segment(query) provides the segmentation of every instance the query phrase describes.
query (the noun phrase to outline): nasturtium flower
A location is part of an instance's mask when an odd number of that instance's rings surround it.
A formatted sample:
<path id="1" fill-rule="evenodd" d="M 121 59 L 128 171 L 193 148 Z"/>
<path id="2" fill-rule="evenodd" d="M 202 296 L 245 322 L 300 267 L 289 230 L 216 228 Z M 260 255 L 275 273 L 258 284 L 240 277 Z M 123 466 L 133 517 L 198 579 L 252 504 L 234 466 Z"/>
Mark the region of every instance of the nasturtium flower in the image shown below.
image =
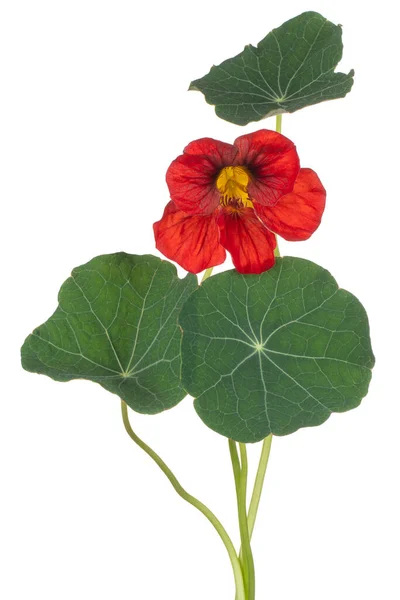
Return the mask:
<path id="1" fill-rule="evenodd" d="M 236 138 L 233 145 L 208 138 L 193 141 L 184 149 L 184 153 L 172 162 L 167 172 L 166 179 L 171 198 L 160 221 L 153 224 L 157 249 L 191 273 L 197 273 L 224 262 L 227 250 L 231 254 L 234 266 L 240 273 L 260 273 L 272 267 L 275 261 L 276 233 L 289 241 L 299 241 L 307 239 L 319 226 L 325 205 L 326 192 L 315 172 L 307 168 L 301 168 L 295 146 L 288 138 L 274 131 L 262 130 Z"/>

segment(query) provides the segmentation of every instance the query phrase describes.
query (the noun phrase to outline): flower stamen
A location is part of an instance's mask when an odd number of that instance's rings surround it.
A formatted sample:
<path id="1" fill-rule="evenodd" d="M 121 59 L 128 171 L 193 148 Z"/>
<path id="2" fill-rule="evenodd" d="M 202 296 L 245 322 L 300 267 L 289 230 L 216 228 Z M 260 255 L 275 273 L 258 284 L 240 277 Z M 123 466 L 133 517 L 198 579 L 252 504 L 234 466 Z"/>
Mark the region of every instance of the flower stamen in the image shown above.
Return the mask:
<path id="1" fill-rule="evenodd" d="M 246 168 L 242 166 L 229 166 L 222 169 L 219 174 L 216 183 L 217 188 L 220 193 L 220 202 L 222 206 L 226 206 L 230 205 L 240 210 L 240 208 L 253 208 L 253 204 L 248 196 L 247 187 L 250 179 L 250 175 Z"/>

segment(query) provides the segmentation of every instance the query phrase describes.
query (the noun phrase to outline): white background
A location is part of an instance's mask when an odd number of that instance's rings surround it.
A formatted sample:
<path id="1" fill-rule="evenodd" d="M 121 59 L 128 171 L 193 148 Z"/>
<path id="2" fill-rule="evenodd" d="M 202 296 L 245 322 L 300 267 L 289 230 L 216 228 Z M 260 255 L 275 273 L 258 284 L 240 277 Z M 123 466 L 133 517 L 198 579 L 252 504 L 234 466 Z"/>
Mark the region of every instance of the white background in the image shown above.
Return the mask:
<path id="1" fill-rule="evenodd" d="M 275 125 L 272 119 L 243 129 L 218 119 L 199 93 L 186 91 L 190 81 L 207 73 L 211 65 L 240 52 L 247 43 L 256 44 L 271 29 L 305 10 L 316 10 L 343 27 L 345 49 L 341 71 L 357 70 L 354 89 L 346 99 L 321 104 L 283 117 L 283 132 L 296 143 L 303 166 L 315 168 L 328 191 L 328 203 L 322 226 L 308 243 L 281 243 L 281 253 L 309 258 L 329 269 L 343 286 L 359 297 L 369 313 L 377 363 L 368 397 L 356 411 L 332 416 L 325 425 L 274 440 L 263 500 L 254 537 L 258 600 L 358 600 L 398 600 L 399 479 L 398 302 L 399 170 L 397 25 L 388 0 L 376 5 L 345 1 L 283 2 L 219 0 L 148 2 L 113 0 L 3 0 L 0 15 L 2 285 L 0 459 L 0 547 L 1 561 L 0 596 L 5 600 L 189 600 L 233 600 L 233 579 L 224 548 L 206 519 L 178 497 L 158 469 L 131 441 L 123 430 L 117 398 L 91 382 L 60 383 L 21 371 L 18 350 L 26 335 L 54 311 L 59 287 L 74 267 L 97 255 L 122 250 L 133 253 L 155 253 L 151 224 L 160 217 L 168 196 L 164 178 L 167 167 L 189 141 L 206 135 L 229 142 L 244 133 Z M 135 430 L 161 453 L 186 487 L 213 508 L 237 540 L 234 494 L 226 440 L 201 424 L 188 397 L 175 409 L 154 417 L 131 415 Z M 254 465 L 260 446 L 253 446 L 249 451 Z"/>

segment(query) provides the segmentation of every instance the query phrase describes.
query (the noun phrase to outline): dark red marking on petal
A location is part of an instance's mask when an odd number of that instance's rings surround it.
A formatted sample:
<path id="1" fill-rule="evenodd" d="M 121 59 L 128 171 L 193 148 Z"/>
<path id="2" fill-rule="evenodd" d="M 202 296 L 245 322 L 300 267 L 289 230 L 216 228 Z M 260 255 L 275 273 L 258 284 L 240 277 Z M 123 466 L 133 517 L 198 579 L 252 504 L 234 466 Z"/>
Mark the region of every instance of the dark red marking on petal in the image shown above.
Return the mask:
<path id="1" fill-rule="evenodd" d="M 219 204 L 220 195 L 216 187 L 215 182 L 219 170 L 209 158 L 203 155 L 200 156 L 187 154 L 188 155 L 182 155 L 173 161 L 167 171 L 166 178 L 167 184 L 169 188 L 171 198 L 178 208 L 192 215 L 199 215 L 210 214 L 216 209 Z"/>
<path id="2" fill-rule="evenodd" d="M 300 167 L 299 159 L 294 144 L 286 137 L 274 131 L 266 130 L 259 131 L 239 137 L 233 143 L 239 150 L 234 163 L 246 166 L 252 175 L 248 187 L 248 192 L 251 199 L 265 206 L 272 206 L 276 204 L 281 196 L 291 192 Z"/>
<path id="3" fill-rule="evenodd" d="M 214 211 L 219 203 L 220 195 L 216 187 L 216 180 L 220 171 L 224 166 L 232 164 L 238 151 L 233 145 L 227 144 L 211 138 L 203 138 L 192 142 L 185 148 L 184 153 L 171 163 L 166 176 L 171 198 L 179 208 L 189 214 L 208 214 Z"/>

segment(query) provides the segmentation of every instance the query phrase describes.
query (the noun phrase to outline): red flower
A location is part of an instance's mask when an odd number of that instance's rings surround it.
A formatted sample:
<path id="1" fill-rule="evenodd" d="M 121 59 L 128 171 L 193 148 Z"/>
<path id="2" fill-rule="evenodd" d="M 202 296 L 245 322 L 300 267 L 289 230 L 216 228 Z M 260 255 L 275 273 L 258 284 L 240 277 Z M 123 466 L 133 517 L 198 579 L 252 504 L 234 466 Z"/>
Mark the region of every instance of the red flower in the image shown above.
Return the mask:
<path id="1" fill-rule="evenodd" d="M 305 240 L 318 228 L 325 205 L 326 193 L 316 173 L 310 169 L 300 169 L 298 156 L 294 144 L 284 136 L 274 131 L 261 130 L 238 138 L 232 145 L 208 138 L 204 138 L 190 143 L 185 149 L 183 154 L 171 163 L 166 176 L 171 198 L 160 221 L 154 224 L 156 246 L 165 255 L 192 273 L 199 273 L 205 269 L 222 263 L 226 257 L 225 249 L 230 252 L 235 268 L 242 273 L 260 273 L 272 267 L 275 261 L 276 233 L 290 241 Z"/>

